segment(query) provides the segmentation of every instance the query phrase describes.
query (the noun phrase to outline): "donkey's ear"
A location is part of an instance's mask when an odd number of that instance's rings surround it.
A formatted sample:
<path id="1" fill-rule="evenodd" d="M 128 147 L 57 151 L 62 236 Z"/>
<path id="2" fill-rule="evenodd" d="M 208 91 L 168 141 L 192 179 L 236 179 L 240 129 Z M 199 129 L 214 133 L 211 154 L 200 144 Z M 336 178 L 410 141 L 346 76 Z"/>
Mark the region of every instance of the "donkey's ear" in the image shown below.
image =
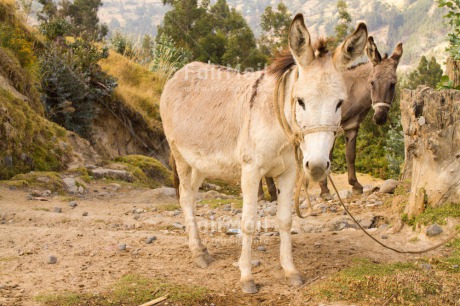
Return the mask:
<path id="1" fill-rule="evenodd" d="M 289 46 L 291 53 L 292 53 L 297 64 L 304 68 L 312 62 L 314 58 L 313 47 L 312 49 L 310 35 L 305 25 L 303 15 L 298 13 L 293 20 L 290 28 L 288 40 L 289 40 Z"/>
<path id="2" fill-rule="evenodd" d="M 360 23 L 354 32 L 340 45 L 336 49 L 333 54 L 333 61 L 338 70 L 343 70 L 362 54 L 366 45 L 367 39 L 368 34 L 367 27 L 364 23 Z"/>
<path id="3" fill-rule="evenodd" d="M 399 43 L 394 50 L 393 53 L 390 58 L 392 58 L 395 62 L 396 65 L 398 65 L 400 59 L 403 53 L 403 49 L 402 45 L 404 44 L 400 43 Z"/>
<path id="4" fill-rule="evenodd" d="M 371 35 L 368 39 L 366 47 L 366 53 L 369 59 L 370 59 L 374 66 L 378 65 L 382 60 L 382 58 L 380 54 L 374 41 L 372 36 Z"/>

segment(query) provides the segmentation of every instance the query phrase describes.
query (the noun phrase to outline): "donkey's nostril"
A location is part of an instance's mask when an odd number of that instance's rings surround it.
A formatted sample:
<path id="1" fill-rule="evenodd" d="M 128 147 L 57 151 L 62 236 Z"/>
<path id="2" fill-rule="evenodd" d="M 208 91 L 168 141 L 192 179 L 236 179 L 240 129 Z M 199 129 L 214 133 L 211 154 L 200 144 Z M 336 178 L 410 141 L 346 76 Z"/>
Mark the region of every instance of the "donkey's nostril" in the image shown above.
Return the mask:
<path id="1" fill-rule="evenodd" d="M 306 168 L 309 169 L 309 161 L 307 161 L 306 164 Z"/>
<path id="2" fill-rule="evenodd" d="M 330 163 L 331 162 L 327 161 L 327 168 L 325 169 L 329 169 L 330 165 Z"/>

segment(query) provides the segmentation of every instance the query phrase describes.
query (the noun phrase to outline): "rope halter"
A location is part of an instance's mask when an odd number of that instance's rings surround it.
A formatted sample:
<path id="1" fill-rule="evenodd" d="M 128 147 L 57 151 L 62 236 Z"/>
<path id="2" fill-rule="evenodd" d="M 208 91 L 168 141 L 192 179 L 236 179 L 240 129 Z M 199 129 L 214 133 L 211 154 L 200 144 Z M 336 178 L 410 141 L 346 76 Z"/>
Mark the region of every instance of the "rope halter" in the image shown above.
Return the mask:
<path id="1" fill-rule="evenodd" d="M 374 112 L 377 108 L 378 107 L 384 107 L 390 109 L 391 105 L 388 103 L 380 101 L 376 101 L 378 102 L 372 104 L 372 106 L 374 110 Z"/>
<path id="2" fill-rule="evenodd" d="M 301 218 L 306 218 L 300 212 L 300 206 L 299 199 L 301 188 L 302 186 L 307 184 L 307 180 L 304 173 L 302 163 L 303 156 L 300 149 L 300 145 L 306 135 L 321 132 L 330 132 L 336 135 L 340 128 L 340 123 L 337 125 L 321 125 L 303 128 L 300 127 L 297 121 L 296 114 L 295 100 L 292 92 L 291 95 L 290 103 L 291 111 L 291 125 L 288 123 L 284 112 L 285 106 L 285 90 L 287 79 L 287 74 L 293 70 L 293 68 L 287 70 L 277 82 L 275 87 L 274 98 L 274 105 L 276 116 L 284 132 L 294 147 L 294 152 L 297 169 L 297 182 L 294 199 L 295 201 L 295 208 L 297 215 Z M 295 71 L 295 78 L 294 83 L 298 78 L 298 71 Z M 307 193 L 307 198 L 309 202 L 309 197 Z"/>

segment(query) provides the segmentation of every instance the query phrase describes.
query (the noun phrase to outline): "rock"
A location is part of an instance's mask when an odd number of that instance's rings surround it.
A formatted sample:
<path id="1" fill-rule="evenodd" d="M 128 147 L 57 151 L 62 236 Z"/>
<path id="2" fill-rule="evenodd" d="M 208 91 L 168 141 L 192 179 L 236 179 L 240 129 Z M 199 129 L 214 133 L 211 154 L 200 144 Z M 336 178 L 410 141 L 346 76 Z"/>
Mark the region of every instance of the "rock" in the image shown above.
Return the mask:
<path id="1" fill-rule="evenodd" d="M 348 190 L 341 190 L 340 192 L 339 190 L 339 195 L 342 200 L 350 198 L 352 195 L 352 193 Z"/>
<path id="2" fill-rule="evenodd" d="M 236 235 L 241 233 L 242 232 L 238 229 L 228 229 L 226 233 L 228 235 Z"/>
<path id="3" fill-rule="evenodd" d="M 83 211 L 82 216 L 88 216 L 88 212 L 84 212 Z"/>
<path id="4" fill-rule="evenodd" d="M 315 241 L 314 246 L 318 248 L 321 246 L 321 243 L 317 242 L 316 243 Z"/>
<path id="5" fill-rule="evenodd" d="M 56 257 L 52 255 L 51 255 L 47 257 L 46 262 L 46 263 L 51 264 L 56 264 L 57 262 L 57 257 Z"/>
<path id="6" fill-rule="evenodd" d="M 120 244 L 118 247 L 119 250 L 122 251 L 126 250 L 126 244 Z"/>
<path id="7" fill-rule="evenodd" d="M 231 211 L 231 205 L 229 204 L 225 204 L 222 208 L 223 211 Z"/>
<path id="8" fill-rule="evenodd" d="M 158 188 L 151 190 L 151 197 L 153 198 L 166 199 L 175 198 L 176 196 L 176 190 L 175 188 L 167 187 L 160 187 L 162 188 Z"/>
<path id="9" fill-rule="evenodd" d="M 433 267 L 429 264 L 426 263 L 422 264 L 421 263 L 420 267 L 425 270 L 431 270 L 432 268 Z"/>
<path id="10" fill-rule="evenodd" d="M 394 191 L 396 188 L 399 182 L 393 179 L 388 179 L 381 185 L 380 190 L 381 193 L 394 193 Z"/>
<path id="11" fill-rule="evenodd" d="M 146 239 L 146 244 L 150 244 L 154 242 L 156 239 L 157 241 L 157 237 L 155 236 L 151 236 Z"/>
<path id="12" fill-rule="evenodd" d="M 432 224 L 434 225 L 429 226 L 426 231 L 426 236 L 431 237 L 436 236 L 442 233 L 443 232 L 442 228 L 438 225 L 436 224 Z"/>
<path id="13" fill-rule="evenodd" d="M 93 177 L 97 179 L 101 179 L 106 178 L 111 179 L 120 180 L 128 182 L 133 182 L 133 177 L 131 173 L 127 171 L 123 170 L 117 170 L 101 168 L 91 169 L 90 171 Z"/>
<path id="14" fill-rule="evenodd" d="M 41 195 L 43 197 L 47 197 L 51 196 L 52 193 L 51 190 L 46 190 L 42 192 Z"/>
<path id="15" fill-rule="evenodd" d="M 34 190 L 29 194 L 33 197 L 39 197 L 41 196 L 41 192 L 38 190 Z"/>
<path id="16" fill-rule="evenodd" d="M 109 185 L 110 187 L 113 191 L 117 191 L 121 189 L 121 185 L 117 183 L 112 183 Z M 175 193 L 175 190 L 174 191 Z"/>
<path id="17" fill-rule="evenodd" d="M 13 165 L 13 158 L 10 156 L 5 156 L 4 161 L 5 166 L 8 167 L 12 167 Z"/>
<path id="18" fill-rule="evenodd" d="M 291 229 L 291 234 L 293 235 L 297 235 L 299 232 L 299 230 L 297 229 Z"/>
<path id="19" fill-rule="evenodd" d="M 135 208 L 137 209 L 133 209 L 133 213 L 135 214 L 139 214 L 144 213 L 144 209 L 140 208 Z"/>
<path id="20" fill-rule="evenodd" d="M 221 191 L 222 189 L 222 187 L 218 186 L 218 185 L 206 182 L 205 181 L 202 185 L 203 188 L 212 190 Z"/>
<path id="21" fill-rule="evenodd" d="M 70 177 L 67 177 L 62 180 L 65 186 L 66 190 L 70 193 L 77 193 L 78 191 L 78 187 L 77 187 L 75 179 Z"/>
<path id="22" fill-rule="evenodd" d="M 78 204 L 74 201 L 72 201 L 67 204 L 72 208 L 74 208 L 78 206 Z"/>
<path id="23" fill-rule="evenodd" d="M 459 265 L 455 264 L 456 265 L 452 265 L 452 269 L 459 269 Z"/>
<path id="24" fill-rule="evenodd" d="M 252 259 L 251 264 L 253 267 L 257 267 L 261 265 L 261 261 L 259 260 L 253 260 Z"/>
<path id="25" fill-rule="evenodd" d="M 359 222 L 361 226 L 365 229 L 367 229 L 371 228 L 372 224 L 373 224 L 374 218 L 370 219 L 364 219 Z"/>
<path id="26" fill-rule="evenodd" d="M 263 252 L 267 251 L 266 250 L 266 247 L 262 245 L 260 246 L 258 246 L 257 250 Z"/>
<path id="27" fill-rule="evenodd" d="M 418 124 L 421 126 L 425 125 L 426 124 L 426 120 L 424 116 L 421 116 L 418 120 Z"/>
<path id="28" fill-rule="evenodd" d="M 173 225 L 174 228 L 180 229 L 182 230 L 186 228 L 186 226 L 181 224 L 180 222 L 175 222 Z"/>
<path id="29" fill-rule="evenodd" d="M 264 211 L 267 215 L 274 216 L 276 215 L 277 211 L 277 210 L 276 206 L 270 206 L 272 207 L 268 207 L 264 209 Z"/>
<path id="30" fill-rule="evenodd" d="M 211 191 L 208 191 L 203 194 L 203 198 L 208 200 L 213 199 L 222 199 L 222 197 L 220 193 L 214 190 L 209 190 Z"/>
<path id="31" fill-rule="evenodd" d="M 233 213 L 235 215 L 243 213 L 242 212 L 242 210 L 240 209 L 235 209 Z"/>
<path id="32" fill-rule="evenodd" d="M 387 235 L 383 235 L 382 234 L 381 239 L 388 239 L 388 236 Z"/>
<path id="33" fill-rule="evenodd" d="M 81 186 L 79 186 L 78 189 L 78 193 L 83 194 L 85 191 L 85 189 Z"/>
<path id="34" fill-rule="evenodd" d="M 58 207 L 54 207 L 54 210 L 52 210 L 56 213 L 61 213 L 62 212 L 62 208 Z"/>

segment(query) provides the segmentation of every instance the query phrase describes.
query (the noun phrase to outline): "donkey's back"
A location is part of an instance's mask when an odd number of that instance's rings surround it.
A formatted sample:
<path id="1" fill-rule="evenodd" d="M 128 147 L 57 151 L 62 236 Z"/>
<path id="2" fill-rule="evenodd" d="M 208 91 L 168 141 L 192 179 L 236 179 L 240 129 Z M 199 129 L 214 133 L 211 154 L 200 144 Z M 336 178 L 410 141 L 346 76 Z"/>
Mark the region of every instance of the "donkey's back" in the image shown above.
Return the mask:
<path id="1" fill-rule="evenodd" d="M 176 150 L 185 160 L 188 164 L 209 176 L 230 176 L 234 177 L 239 175 L 239 156 L 238 152 L 242 141 L 242 132 L 247 126 L 249 119 L 249 110 L 253 84 L 260 78 L 262 72 L 241 74 L 237 71 L 223 67 L 196 62 L 187 65 L 177 72 L 166 84 L 160 103 L 160 111 L 166 136 L 172 150 Z"/>

